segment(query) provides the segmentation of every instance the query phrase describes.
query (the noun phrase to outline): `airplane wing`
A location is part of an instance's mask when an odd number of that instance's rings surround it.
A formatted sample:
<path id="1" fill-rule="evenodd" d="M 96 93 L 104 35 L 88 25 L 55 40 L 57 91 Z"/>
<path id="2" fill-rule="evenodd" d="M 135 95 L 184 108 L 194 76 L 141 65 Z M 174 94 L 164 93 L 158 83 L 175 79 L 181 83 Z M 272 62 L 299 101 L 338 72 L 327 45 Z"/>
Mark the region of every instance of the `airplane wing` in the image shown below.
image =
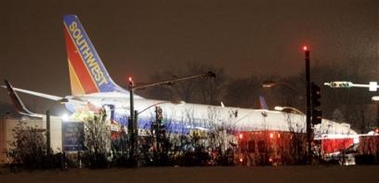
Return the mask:
<path id="1" fill-rule="evenodd" d="M 11 84 L 6 80 L 5 81 L 5 86 L 7 89 L 11 99 L 13 103 L 16 108 L 16 109 L 19 113 L 19 114 L 35 118 L 42 118 L 43 116 L 39 114 L 34 113 L 28 110 L 21 100 L 17 93 L 15 91 Z"/>
<path id="2" fill-rule="evenodd" d="M 50 99 L 48 100 L 58 101 L 62 99 L 62 97 L 48 94 L 37 92 L 29 90 L 22 89 L 20 88 L 12 87 L 14 91 L 15 91 L 28 94 L 43 98 Z"/>
<path id="3" fill-rule="evenodd" d="M 64 103 L 68 104 L 65 106 L 70 108 L 68 105 L 70 104 L 83 106 L 88 105 L 87 101 L 80 100 L 80 98 L 70 96 L 68 97 L 64 97 L 53 95 L 43 93 L 14 87 L 11 85 L 9 81 L 5 80 L 5 85 L 1 86 L 7 89 L 12 101 L 16 107 L 20 114 L 33 117 L 38 117 L 38 114 L 33 113 L 28 110 L 25 106 L 16 92 L 19 92 L 39 97 L 55 101 L 61 101 L 65 100 L 68 101 Z"/>

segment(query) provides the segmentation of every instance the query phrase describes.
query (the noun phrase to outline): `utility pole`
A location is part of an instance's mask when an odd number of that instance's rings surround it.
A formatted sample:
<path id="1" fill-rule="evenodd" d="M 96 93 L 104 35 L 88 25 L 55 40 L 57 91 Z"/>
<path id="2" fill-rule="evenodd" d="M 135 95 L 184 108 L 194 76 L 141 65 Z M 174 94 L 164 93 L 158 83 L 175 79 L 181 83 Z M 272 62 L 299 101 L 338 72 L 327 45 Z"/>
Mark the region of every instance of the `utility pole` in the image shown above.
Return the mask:
<path id="1" fill-rule="evenodd" d="M 311 114 L 311 106 L 310 89 L 311 91 L 310 82 L 310 52 L 307 46 L 305 46 L 304 45 L 303 50 L 305 54 L 305 61 L 306 81 L 306 122 L 307 148 L 308 162 L 306 163 L 310 164 L 312 159 L 312 149 L 311 144 L 312 140 L 312 136 L 311 119 L 310 120 Z"/>

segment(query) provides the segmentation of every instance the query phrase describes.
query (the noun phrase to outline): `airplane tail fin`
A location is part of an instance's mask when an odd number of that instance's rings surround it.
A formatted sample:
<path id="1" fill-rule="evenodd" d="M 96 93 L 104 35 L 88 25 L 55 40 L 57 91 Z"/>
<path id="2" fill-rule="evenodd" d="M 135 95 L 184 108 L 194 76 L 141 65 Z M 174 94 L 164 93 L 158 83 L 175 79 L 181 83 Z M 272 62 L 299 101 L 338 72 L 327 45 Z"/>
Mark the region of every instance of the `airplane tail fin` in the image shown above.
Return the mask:
<path id="1" fill-rule="evenodd" d="M 71 89 L 72 95 L 80 95 L 93 93 L 106 92 L 117 92 L 128 93 L 128 91 L 124 89 L 115 83 L 111 78 L 103 64 L 100 58 L 83 27 L 76 15 L 64 15 L 64 30 L 66 45 L 69 69 L 70 77 Z"/>
<path id="2" fill-rule="evenodd" d="M 259 99 L 260 99 L 260 103 L 261 109 L 263 109 L 268 110 L 268 106 L 264 97 L 262 96 L 260 96 Z"/>
<path id="3" fill-rule="evenodd" d="M 38 114 L 32 112 L 28 110 L 24 104 L 21 100 L 20 98 L 13 88 L 9 81 L 5 80 L 5 87 L 7 88 L 8 92 L 9 95 L 12 101 L 12 102 L 16 108 L 19 114 L 27 116 L 32 117 L 42 118 L 42 116 Z"/>

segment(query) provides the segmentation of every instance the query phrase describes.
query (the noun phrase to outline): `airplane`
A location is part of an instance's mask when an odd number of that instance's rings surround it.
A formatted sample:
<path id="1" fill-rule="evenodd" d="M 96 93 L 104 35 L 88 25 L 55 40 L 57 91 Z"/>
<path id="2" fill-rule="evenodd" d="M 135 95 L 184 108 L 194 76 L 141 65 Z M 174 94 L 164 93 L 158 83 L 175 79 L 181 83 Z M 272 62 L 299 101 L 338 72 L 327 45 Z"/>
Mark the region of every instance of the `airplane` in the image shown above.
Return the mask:
<path id="1" fill-rule="evenodd" d="M 63 19 L 70 81 L 71 89 L 71 95 L 63 96 L 52 95 L 14 87 L 7 81 L 4 81 L 13 101 L 19 110 L 20 114 L 35 117 L 42 116 L 29 111 L 20 100 L 16 92 L 20 92 L 44 98 L 55 101 L 66 99 L 66 107 L 73 115 L 77 117 L 81 114 L 94 113 L 101 109 L 105 109 L 112 123 L 119 127 L 127 127 L 130 114 L 130 92 L 117 84 L 112 80 L 94 46 L 90 40 L 83 26 L 76 15 L 64 15 Z M 193 130 L 207 130 L 224 129 L 235 132 L 271 131 L 286 132 L 305 133 L 306 129 L 306 123 L 304 115 L 294 113 L 289 115 L 287 112 L 268 110 L 265 101 L 260 100 L 265 109 L 256 109 L 232 107 L 207 105 L 186 103 L 176 104 L 170 101 L 155 100 L 147 99 L 138 95 L 134 95 L 134 108 L 137 112 L 138 118 L 137 120 L 139 129 L 150 129 L 151 122 L 155 120 L 155 107 L 158 106 L 162 109 L 167 132 L 187 135 Z M 314 126 L 314 132 L 316 136 L 335 135 L 356 135 L 357 133 L 348 126 L 326 119 L 322 119 L 322 123 Z"/>

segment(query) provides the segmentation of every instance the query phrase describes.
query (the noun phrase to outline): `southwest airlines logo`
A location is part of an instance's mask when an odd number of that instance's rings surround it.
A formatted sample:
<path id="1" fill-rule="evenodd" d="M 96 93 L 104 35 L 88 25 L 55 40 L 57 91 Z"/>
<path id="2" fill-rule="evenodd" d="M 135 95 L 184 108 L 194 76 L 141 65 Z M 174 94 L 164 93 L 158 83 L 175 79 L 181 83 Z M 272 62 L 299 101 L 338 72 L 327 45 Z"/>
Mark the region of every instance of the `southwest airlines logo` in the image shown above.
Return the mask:
<path id="1" fill-rule="evenodd" d="M 75 21 L 73 21 L 68 24 L 68 28 L 72 38 L 73 38 L 76 45 L 88 69 L 95 80 L 99 88 L 101 85 L 109 83 L 105 76 L 104 72 L 99 64 L 99 58 L 96 52 L 92 51 L 94 50 L 90 44 L 88 39 L 83 33 L 83 29 L 81 28 L 79 23 Z"/>

